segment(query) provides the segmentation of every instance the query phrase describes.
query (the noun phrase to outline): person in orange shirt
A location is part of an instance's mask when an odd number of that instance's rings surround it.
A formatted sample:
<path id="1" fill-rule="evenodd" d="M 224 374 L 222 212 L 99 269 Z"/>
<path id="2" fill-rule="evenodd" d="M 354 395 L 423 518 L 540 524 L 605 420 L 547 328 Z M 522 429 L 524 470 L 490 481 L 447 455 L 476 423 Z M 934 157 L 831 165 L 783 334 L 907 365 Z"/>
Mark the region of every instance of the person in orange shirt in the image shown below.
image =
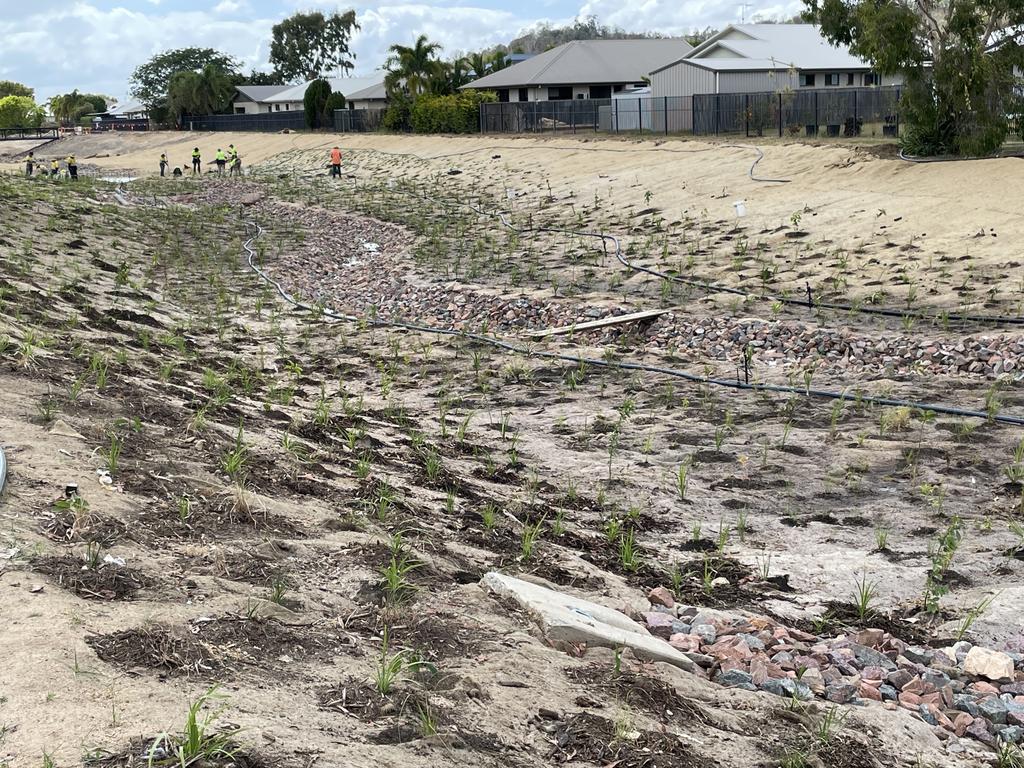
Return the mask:
<path id="1" fill-rule="evenodd" d="M 340 178 L 341 174 L 341 168 L 342 156 L 339 147 L 335 146 L 331 151 L 330 155 L 331 169 L 331 176 Z"/>

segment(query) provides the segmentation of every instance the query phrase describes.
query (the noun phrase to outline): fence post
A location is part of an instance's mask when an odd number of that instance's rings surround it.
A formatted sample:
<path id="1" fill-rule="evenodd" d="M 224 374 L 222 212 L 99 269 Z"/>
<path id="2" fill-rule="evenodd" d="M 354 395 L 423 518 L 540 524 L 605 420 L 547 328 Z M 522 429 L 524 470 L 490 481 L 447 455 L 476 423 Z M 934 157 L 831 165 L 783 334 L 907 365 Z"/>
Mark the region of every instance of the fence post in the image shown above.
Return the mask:
<path id="1" fill-rule="evenodd" d="M 814 117 L 815 135 L 817 136 L 819 132 L 819 127 L 820 123 L 819 116 L 819 91 L 815 89 L 814 96 Z"/>
<path id="2" fill-rule="evenodd" d="M 614 127 L 616 135 L 619 131 L 618 106 L 619 100 L 615 100 L 613 96 L 614 112 Z"/>
<path id="3" fill-rule="evenodd" d="M 778 126 L 779 124 L 778 133 L 780 139 L 783 135 L 783 96 L 781 92 L 778 95 Z"/>
<path id="4" fill-rule="evenodd" d="M 638 123 L 640 136 L 643 132 L 642 107 L 641 100 L 638 96 L 637 101 Z"/>
<path id="5" fill-rule="evenodd" d="M 577 101 L 574 99 L 572 103 L 571 116 L 571 126 L 572 132 L 575 136 L 576 130 L 576 109 L 575 105 Z"/>
<path id="6" fill-rule="evenodd" d="M 749 138 L 749 130 L 750 110 L 749 106 L 750 102 L 750 94 L 744 94 L 745 100 L 744 112 L 745 118 L 745 135 Z"/>
<path id="7" fill-rule="evenodd" d="M 858 102 L 858 92 L 855 88 L 853 92 L 854 109 L 853 122 L 853 132 L 854 136 L 859 136 L 860 132 L 859 125 Z"/>
<path id="8" fill-rule="evenodd" d="M 721 103 L 720 105 L 721 94 L 715 94 L 715 134 L 716 136 L 720 135 L 720 119 Z"/>

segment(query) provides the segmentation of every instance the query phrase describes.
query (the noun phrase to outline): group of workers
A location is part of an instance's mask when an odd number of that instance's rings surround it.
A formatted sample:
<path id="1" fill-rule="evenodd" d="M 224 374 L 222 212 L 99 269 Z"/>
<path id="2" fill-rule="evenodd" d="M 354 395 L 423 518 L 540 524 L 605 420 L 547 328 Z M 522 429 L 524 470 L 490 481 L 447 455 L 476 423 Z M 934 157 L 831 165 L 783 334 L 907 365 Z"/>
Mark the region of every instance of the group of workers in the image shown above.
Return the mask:
<path id="1" fill-rule="evenodd" d="M 39 176 L 56 179 L 62 175 L 61 161 L 55 158 L 49 161 L 49 168 L 45 160 L 37 160 L 33 151 L 29 151 L 26 160 L 25 172 L 27 177 Z M 71 180 L 78 180 L 78 165 L 74 154 L 70 154 L 64 160 L 66 175 Z"/>
<path id="2" fill-rule="evenodd" d="M 215 171 L 218 176 L 223 176 L 226 168 L 229 176 L 242 176 L 242 162 L 238 151 L 233 144 L 229 144 L 226 151 L 220 148 L 217 149 L 214 158 Z M 202 155 L 199 148 L 195 147 L 191 154 L 191 167 L 193 176 L 202 175 Z M 170 164 L 166 153 L 161 153 L 159 160 L 160 176 L 166 176 L 166 171 Z M 186 168 L 175 166 L 172 172 L 173 177 L 179 178 L 184 175 Z"/>

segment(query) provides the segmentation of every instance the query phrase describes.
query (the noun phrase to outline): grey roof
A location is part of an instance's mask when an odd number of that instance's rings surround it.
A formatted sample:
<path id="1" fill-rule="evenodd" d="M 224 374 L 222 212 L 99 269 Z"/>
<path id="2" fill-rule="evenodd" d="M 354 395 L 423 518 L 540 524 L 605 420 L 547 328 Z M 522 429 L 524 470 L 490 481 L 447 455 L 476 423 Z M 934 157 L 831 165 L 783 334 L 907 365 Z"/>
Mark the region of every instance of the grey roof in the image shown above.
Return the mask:
<path id="1" fill-rule="evenodd" d="M 602 40 L 572 41 L 479 79 L 463 87 L 478 89 L 490 89 L 533 86 L 638 83 L 653 70 L 680 58 L 690 51 L 691 46 L 682 39 L 633 39 L 629 40 Z"/>
<path id="2" fill-rule="evenodd" d="M 659 71 L 684 61 L 714 71 L 745 71 L 788 68 L 792 67 L 803 70 L 836 70 L 871 69 L 867 62 L 855 56 L 846 48 L 834 46 L 823 37 L 818 26 L 809 24 L 742 24 L 730 25 L 695 48 L 684 56 L 660 66 Z"/>
<path id="3" fill-rule="evenodd" d="M 368 77 L 360 77 L 328 78 L 332 92 L 340 92 L 349 100 L 365 100 L 378 99 L 382 100 L 386 98 L 386 90 L 384 84 L 384 73 L 379 73 Z M 290 87 L 266 99 L 269 102 L 302 102 L 308 83 Z"/>
<path id="4" fill-rule="evenodd" d="M 262 102 L 277 94 L 291 87 L 287 85 L 264 86 L 243 84 L 236 87 L 238 92 L 253 102 Z"/>

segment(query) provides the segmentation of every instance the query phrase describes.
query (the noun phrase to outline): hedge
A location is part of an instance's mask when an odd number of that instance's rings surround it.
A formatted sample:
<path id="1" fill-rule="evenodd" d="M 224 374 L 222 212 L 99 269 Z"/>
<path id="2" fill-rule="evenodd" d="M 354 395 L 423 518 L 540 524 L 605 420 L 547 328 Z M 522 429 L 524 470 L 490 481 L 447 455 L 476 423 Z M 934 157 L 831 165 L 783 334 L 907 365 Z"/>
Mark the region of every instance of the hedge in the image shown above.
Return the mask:
<path id="1" fill-rule="evenodd" d="M 498 101 L 495 93 L 484 91 L 468 91 L 457 94 L 441 96 L 422 95 L 417 98 L 410 108 L 410 125 L 415 133 L 470 133 L 479 131 L 479 104 Z"/>

